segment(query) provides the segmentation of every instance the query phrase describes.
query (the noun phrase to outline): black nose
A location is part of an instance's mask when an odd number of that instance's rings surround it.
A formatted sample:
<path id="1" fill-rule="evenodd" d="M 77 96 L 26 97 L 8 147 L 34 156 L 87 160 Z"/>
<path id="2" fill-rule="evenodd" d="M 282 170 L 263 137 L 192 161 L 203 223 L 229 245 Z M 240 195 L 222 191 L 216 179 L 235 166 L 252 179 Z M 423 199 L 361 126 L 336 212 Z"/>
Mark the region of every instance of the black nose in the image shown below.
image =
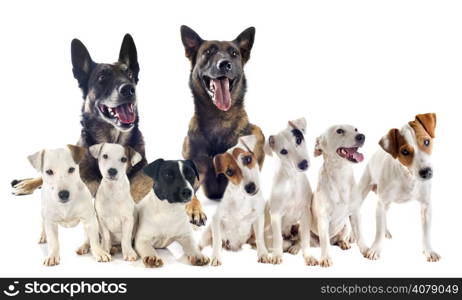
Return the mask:
<path id="1" fill-rule="evenodd" d="M 116 176 L 118 172 L 117 169 L 113 168 L 109 168 L 111 169 L 108 169 L 108 174 L 112 177 Z"/>
<path id="2" fill-rule="evenodd" d="M 365 135 L 363 134 L 357 134 L 355 138 L 357 142 L 364 143 L 365 139 Z"/>
<path id="3" fill-rule="evenodd" d="M 256 190 L 256 186 L 255 183 L 252 182 L 246 185 L 245 186 L 245 191 L 249 194 L 254 194 Z"/>
<path id="4" fill-rule="evenodd" d="M 232 69 L 232 65 L 229 61 L 225 60 L 221 61 L 220 61 L 218 65 L 219 70 L 225 73 L 231 70 Z"/>
<path id="5" fill-rule="evenodd" d="M 63 202 L 67 202 L 69 199 L 70 194 L 69 191 L 65 190 L 60 190 L 62 191 L 59 191 L 58 195 L 61 201 Z"/>
<path id="6" fill-rule="evenodd" d="M 192 195 L 192 191 L 188 188 L 184 188 L 181 192 L 181 196 L 183 200 L 188 200 L 190 199 Z"/>
<path id="7" fill-rule="evenodd" d="M 298 167 L 299 169 L 304 171 L 305 170 L 308 168 L 308 161 L 306 160 L 301 161 L 298 165 Z"/>
<path id="8" fill-rule="evenodd" d="M 419 176 L 424 179 L 431 179 L 433 174 L 433 172 L 431 168 L 424 168 L 419 171 Z"/>
<path id="9" fill-rule="evenodd" d="M 122 96 L 126 98 L 132 98 L 135 94 L 135 89 L 134 85 L 130 84 L 124 84 L 120 87 L 119 91 Z"/>

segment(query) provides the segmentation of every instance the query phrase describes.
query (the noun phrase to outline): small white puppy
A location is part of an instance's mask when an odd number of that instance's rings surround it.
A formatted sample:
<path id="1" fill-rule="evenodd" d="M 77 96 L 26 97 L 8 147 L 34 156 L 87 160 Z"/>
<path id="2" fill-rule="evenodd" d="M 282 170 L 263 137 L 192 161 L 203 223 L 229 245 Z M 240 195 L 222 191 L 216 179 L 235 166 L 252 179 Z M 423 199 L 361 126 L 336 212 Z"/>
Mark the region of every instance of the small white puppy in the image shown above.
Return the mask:
<path id="1" fill-rule="evenodd" d="M 360 228 L 360 211 L 361 199 L 353 173 L 352 165 L 363 161 L 363 154 L 358 152 L 358 148 L 362 147 L 366 138 L 355 127 L 348 125 L 337 125 L 331 127 L 316 140 L 315 156 L 323 155 L 324 161 L 319 173 L 318 185 L 314 195 L 311 209 L 313 221 L 318 226 L 312 226 L 312 231 L 319 236 L 319 241 L 321 249 L 320 267 L 328 267 L 332 265 L 332 260 L 330 254 L 330 244 L 336 244 L 343 249 L 349 249 L 350 234 L 350 219 L 352 232 L 360 251 L 364 255 L 367 250 L 363 240 Z"/>
<path id="2" fill-rule="evenodd" d="M 176 161 L 159 159 L 144 167 L 144 172 L 153 179 L 154 184 L 153 189 L 137 206 L 139 217 L 139 223 L 136 234 L 135 241 L 135 247 L 138 253 L 141 257 L 145 266 L 151 268 L 156 267 L 160 267 L 164 264 L 162 260 L 157 254 L 154 248 L 164 248 L 176 241 L 183 247 L 184 253 L 188 258 L 191 264 L 198 266 L 209 264 L 209 258 L 205 256 L 201 253 L 193 235 L 192 227 L 186 214 L 185 205 L 190 202 L 194 193 L 194 187 L 199 177 L 198 171 L 194 163 L 190 160 L 182 160 Z"/>
<path id="3" fill-rule="evenodd" d="M 417 115 L 414 120 L 405 125 L 400 129 L 390 129 L 387 135 L 382 138 L 379 143 L 382 148 L 370 160 L 359 184 L 363 200 L 372 189 L 378 194 L 378 199 L 376 211 L 376 235 L 375 240 L 367 253 L 367 258 L 375 260 L 380 257 L 382 241 L 384 237 L 392 238 L 388 229 L 386 219 L 386 214 L 391 203 L 403 203 L 416 199 L 421 205 L 423 244 L 424 254 L 429 262 L 434 262 L 440 260 L 440 255 L 433 250 L 430 240 L 431 212 L 431 180 L 433 173 L 431 158 L 436 121 L 436 115 L 431 113 Z"/>
<path id="4" fill-rule="evenodd" d="M 130 183 L 126 174 L 127 169 L 134 166 L 142 160 L 141 155 L 130 147 L 124 147 L 119 144 L 107 143 L 92 145 L 89 149 L 92 156 L 98 160 L 98 164 L 102 179 L 96 194 L 95 201 L 95 206 L 99 222 L 103 248 L 106 252 L 110 251 L 113 245 L 121 245 L 124 260 L 133 261 L 137 260 L 137 255 L 132 246 L 132 239 L 135 227 L 136 214 L 135 213 L 135 204 L 131 195 L 130 188 Z"/>
<path id="5" fill-rule="evenodd" d="M 209 245 L 213 245 L 213 255 L 211 265 L 216 266 L 221 265 L 222 261 L 221 256 L 221 251 L 222 247 L 235 251 L 239 250 L 243 244 L 248 243 L 254 232 L 257 249 L 258 262 L 265 263 L 269 263 L 268 253 L 265 245 L 264 236 L 264 211 L 265 203 L 260 186 L 259 177 L 260 171 L 256 157 L 253 150 L 256 143 L 256 137 L 253 135 L 241 137 L 237 145 L 231 148 L 227 152 L 215 156 L 213 161 L 215 168 L 217 174 L 223 174 L 228 178 L 229 182 L 225 191 L 222 199 L 212 219 L 211 225 L 207 227 L 202 237 L 200 244 L 201 249 Z"/>
<path id="6" fill-rule="evenodd" d="M 42 192 L 42 234 L 39 242 L 44 243 L 48 242 L 48 255 L 43 264 L 50 267 L 60 263 L 58 232 L 58 225 L 65 227 L 75 227 L 82 220 L 86 234 L 89 238 L 92 253 L 96 260 L 100 262 L 105 262 L 110 261 L 111 257 L 107 252 L 102 249 L 99 243 L 98 223 L 92 200 L 92 195 L 81 179 L 79 172 L 79 163 L 85 154 L 85 149 L 77 146 L 69 145 L 67 150 L 63 148 L 50 150 L 42 150 L 28 157 L 29 160 L 33 167 L 42 174 L 43 181 Z"/>
<path id="7" fill-rule="evenodd" d="M 272 230 L 268 230 L 269 232 L 268 242 L 272 244 L 272 252 L 271 263 L 278 264 L 282 262 L 283 250 L 293 254 L 299 253 L 301 239 L 304 258 L 307 265 L 316 265 L 318 261 L 309 253 L 310 241 L 310 233 L 311 215 L 309 211 L 311 205 L 312 195 L 311 187 L 305 172 L 309 166 L 309 157 L 304 136 L 306 128 L 306 122 L 305 118 L 289 121 L 287 127 L 276 135 L 270 135 L 265 146 L 265 154 L 272 156 L 273 151 L 277 156 L 279 162 L 274 176 L 271 196 L 267 204 L 267 209 L 268 213 L 266 223 L 270 223 Z M 298 236 L 295 242 L 292 239 L 293 233 L 300 221 Z"/>

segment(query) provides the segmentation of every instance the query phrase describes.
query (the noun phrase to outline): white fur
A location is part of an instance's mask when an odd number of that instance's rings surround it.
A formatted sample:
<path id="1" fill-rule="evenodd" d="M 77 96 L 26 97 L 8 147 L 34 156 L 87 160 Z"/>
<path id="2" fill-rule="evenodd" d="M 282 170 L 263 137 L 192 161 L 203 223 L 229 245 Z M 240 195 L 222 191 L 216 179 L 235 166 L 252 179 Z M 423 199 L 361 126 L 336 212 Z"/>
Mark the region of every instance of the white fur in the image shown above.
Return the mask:
<path id="1" fill-rule="evenodd" d="M 321 259 L 319 263 L 323 267 L 328 267 L 332 265 L 332 259 L 330 253 L 330 242 L 348 245 L 350 239 L 349 220 L 360 252 L 364 255 L 367 250 L 362 237 L 360 226 L 360 216 L 359 212 L 361 201 L 360 195 L 355 180 L 353 172 L 352 163 L 345 159 L 339 156 L 336 152 L 339 147 L 352 147 L 356 145 L 355 137 L 357 133 L 354 127 L 347 125 L 339 125 L 331 127 L 322 135 L 318 138 L 315 152 L 323 154 L 324 161 L 319 173 L 318 185 L 314 195 L 311 209 L 313 221 L 312 231 L 318 235 L 321 249 Z M 337 128 L 342 128 L 346 134 L 337 134 Z"/>
<path id="2" fill-rule="evenodd" d="M 79 172 L 79 167 L 73 159 L 71 153 L 68 149 L 56 149 L 52 150 L 43 150 L 29 157 L 29 159 L 34 167 L 41 172 L 43 180 L 42 192 L 42 232 L 40 242 L 48 242 L 48 256 L 43 263 L 48 266 L 56 265 L 60 263 L 58 233 L 58 225 L 65 227 L 73 227 L 82 221 L 91 246 L 91 250 L 93 255 L 97 261 L 105 262 L 110 260 L 111 256 L 105 251 L 101 247 L 99 243 L 98 228 L 98 224 L 95 211 L 93 206 L 91 193 L 81 179 Z M 58 194 L 61 190 L 66 190 L 70 192 L 70 197 L 68 203 L 61 203 Z M 53 170 L 53 175 L 46 174 L 46 170 Z M 76 169 L 73 173 L 68 173 L 71 167 Z"/>
<path id="3" fill-rule="evenodd" d="M 414 157 L 411 166 L 407 167 L 401 164 L 398 159 L 394 159 L 391 155 L 381 149 L 376 152 L 369 161 L 359 184 L 363 199 L 366 197 L 372 186 L 376 186 L 378 197 L 376 212 L 376 237 L 371 247 L 367 253 L 367 258 L 372 259 L 379 259 L 381 252 L 381 247 L 384 237 L 392 238 L 387 225 L 386 215 L 391 203 L 403 203 L 415 199 L 421 204 L 422 228 L 422 237 L 424 254 L 428 261 L 439 261 L 440 255 L 434 251 L 431 245 L 430 227 L 431 225 L 431 180 L 424 180 L 419 177 L 418 171 L 424 168 L 431 167 L 430 155 L 419 149 L 416 139 L 414 130 L 407 124 L 401 128 L 400 132 L 409 144 L 413 146 L 414 150 Z M 388 138 L 386 135 L 383 139 L 386 149 L 388 145 Z"/>

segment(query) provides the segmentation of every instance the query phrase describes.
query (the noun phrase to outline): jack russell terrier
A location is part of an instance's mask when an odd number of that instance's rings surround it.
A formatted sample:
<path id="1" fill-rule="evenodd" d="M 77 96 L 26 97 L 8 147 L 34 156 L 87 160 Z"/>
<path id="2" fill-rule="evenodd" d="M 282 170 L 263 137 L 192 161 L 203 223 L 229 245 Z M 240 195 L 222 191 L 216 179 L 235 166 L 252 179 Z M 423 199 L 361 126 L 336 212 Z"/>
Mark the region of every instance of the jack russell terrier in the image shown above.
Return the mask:
<path id="1" fill-rule="evenodd" d="M 130 183 L 126 173 L 127 169 L 134 166 L 141 161 L 142 157 L 139 153 L 129 146 L 125 147 L 119 144 L 107 143 L 95 144 L 89 148 L 90 154 L 97 159 L 102 179 L 96 194 L 95 201 L 95 207 L 99 222 L 103 249 L 107 252 L 111 251 L 112 245 L 121 245 L 124 260 L 133 261 L 137 260 L 137 255 L 132 246 L 132 240 L 135 227 L 136 214 L 134 201 L 130 192 Z"/>
<path id="2" fill-rule="evenodd" d="M 183 160 L 175 161 L 159 159 L 144 167 L 144 172 L 153 179 L 153 185 L 152 190 L 137 206 L 139 218 L 139 223 L 135 239 L 135 248 L 142 259 L 145 266 L 151 268 L 156 267 L 160 267 L 164 264 L 162 260 L 157 254 L 154 248 L 165 248 L 175 241 L 179 242 L 183 248 L 185 254 L 193 265 L 200 266 L 208 264 L 210 259 L 202 254 L 193 236 L 193 231 L 188 218 L 185 208 L 186 204 L 190 202 L 194 194 L 193 188 L 199 179 L 199 175 L 196 165 L 190 160 Z"/>
<path id="3" fill-rule="evenodd" d="M 374 260 L 380 258 L 381 246 L 384 237 L 392 238 L 388 229 L 386 219 L 386 214 L 392 202 L 403 203 L 415 199 L 420 202 L 421 206 L 424 254 L 429 262 L 434 262 L 440 260 L 440 255 L 433 250 L 430 240 L 431 212 L 431 180 L 433 173 L 431 158 L 436 122 L 436 114 L 432 113 L 416 115 L 415 120 L 409 122 L 400 129 L 392 128 L 379 142 L 381 148 L 370 160 L 360 182 L 360 189 L 364 200 L 371 189 L 378 194 L 378 199 L 376 211 L 376 235 L 375 240 L 367 253 L 367 258 Z"/>
<path id="4" fill-rule="evenodd" d="M 222 264 L 221 253 L 221 248 L 224 247 L 229 250 L 237 251 L 255 235 L 255 239 L 257 250 L 258 262 L 265 263 L 269 263 L 269 258 L 264 239 L 264 211 L 265 203 L 260 186 L 259 178 L 260 172 L 257 159 L 254 150 L 257 143 L 257 139 L 255 135 L 250 135 L 239 138 L 237 145 L 231 148 L 226 152 L 215 156 L 213 160 L 215 170 L 217 174 L 223 174 L 228 178 L 229 182 L 222 199 L 212 219 L 211 225 L 208 226 L 202 237 L 200 244 L 201 249 L 211 244 L 213 248 L 212 266 L 218 266 Z"/>
<path id="5" fill-rule="evenodd" d="M 313 233 L 318 234 L 321 253 L 320 267 L 330 267 L 332 263 L 329 247 L 331 243 L 338 245 L 342 250 L 350 249 L 351 230 L 361 253 L 365 255 L 367 248 L 363 240 L 360 228 L 360 213 L 361 197 L 355 180 L 352 165 L 363 161 L 364 156 L 358 150 L 365 143 L 365 136 L 354 127 L 349 125 L 337 125 L 331 127 L 316 140 L 315 156 L 323 155 L 324 161 L 319 173 L 318 185 L 313 197 L 311 209 L 313 223 L 318 226 L 312 226 Z"/>
<path id="6" fill-rule="evenodd" d="M 28 157 L 31 164 L 37 171 L 41 173 L 43 180 L 41 205 L 42 217 L 42 231 L 39 243 L 48 243 L 48 257 L 44 260 L 44 265 L 49 266 L 54 266 L 60 263 L 58 232 L 58 225 L 65 227 L 74 227 L 82 221 L 91 246 L 91 251 L 96 260 L 100 262 L 107 262 L 111 260 L 110 254 L 103 250 L 99 243 L 99 238 L 98 223 L 92 199 L 92 195 L 81 179 L 79 169 L 79 163 L 85 154 L 85 148 L 71 145 L 68 145 L 68 149 L 63 148 L 50 150 L 42 150 Z"/>
<path id="7" fill-rule="evenodd" d="M 271 223 L 271 230 L 266 230 L 267 241 L 272 247 L 272 253 L 271 262 L 279 265 L 282 261 L 282 256 L 283 252 L 288 252 L 294 254 L 298 253 L 300 246 L 300 239 L 306 264 L 311 265 L 317 265 L 317 260 L 309 254 L 310 240 L 311 215 L 309 211 L 311 205 L 312 193 L 311 187 L 305 172 L 309 166 L 309 157 L 304 136 L 306 128 L 306 122 L 305 118 L 289 121 L 287 127 L 276 135 L 271 135 L 265 145 L 265 154 L 272 156 L 273 151 L 277 156 L 279 163 L 273 180 L 273 184 L 270 198 L 267 204 L 266 217 L 267 229 Z M 294 241 L 292 240 L 293 232 L 296 231 L 300 221 L 298 236 L 301 238 Z"/>

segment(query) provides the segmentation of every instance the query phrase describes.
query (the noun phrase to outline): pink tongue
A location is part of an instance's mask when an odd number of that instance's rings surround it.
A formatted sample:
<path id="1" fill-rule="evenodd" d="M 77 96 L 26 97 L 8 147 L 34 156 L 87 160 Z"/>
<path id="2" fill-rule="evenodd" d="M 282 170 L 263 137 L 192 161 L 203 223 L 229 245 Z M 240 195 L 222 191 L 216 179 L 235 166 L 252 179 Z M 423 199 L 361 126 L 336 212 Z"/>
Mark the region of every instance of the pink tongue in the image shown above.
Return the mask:
<path id="1" fill-rule="evenodd" d="M 354 160 L 358 162 L 362 162 L 364 158 L 363 154 L 358 152 L 357 151 L 355 148 L 347 148 L 345 149 L 348 153 Z"/>
<path id="2" fill-rule="evenodd" d="M 134 122 L 136 117 L 134 111 L 131 111 L 128 104 L 124 104 L 115 108 L 116 113 L 118 118 L 121 122 L 125 124 L 129 124 Z"/>
<path id="3" fill-rule="evenodd" d="M 215 104 L 217 108 L 223 111 L 226 111 L 230 108 L 231 104 L 231 96 L 229 90 L 229 82 L 228 78 L 224 78 L 222 79 L 212 79 L 212 83 L 214 87 L 215 95 Z"/>

